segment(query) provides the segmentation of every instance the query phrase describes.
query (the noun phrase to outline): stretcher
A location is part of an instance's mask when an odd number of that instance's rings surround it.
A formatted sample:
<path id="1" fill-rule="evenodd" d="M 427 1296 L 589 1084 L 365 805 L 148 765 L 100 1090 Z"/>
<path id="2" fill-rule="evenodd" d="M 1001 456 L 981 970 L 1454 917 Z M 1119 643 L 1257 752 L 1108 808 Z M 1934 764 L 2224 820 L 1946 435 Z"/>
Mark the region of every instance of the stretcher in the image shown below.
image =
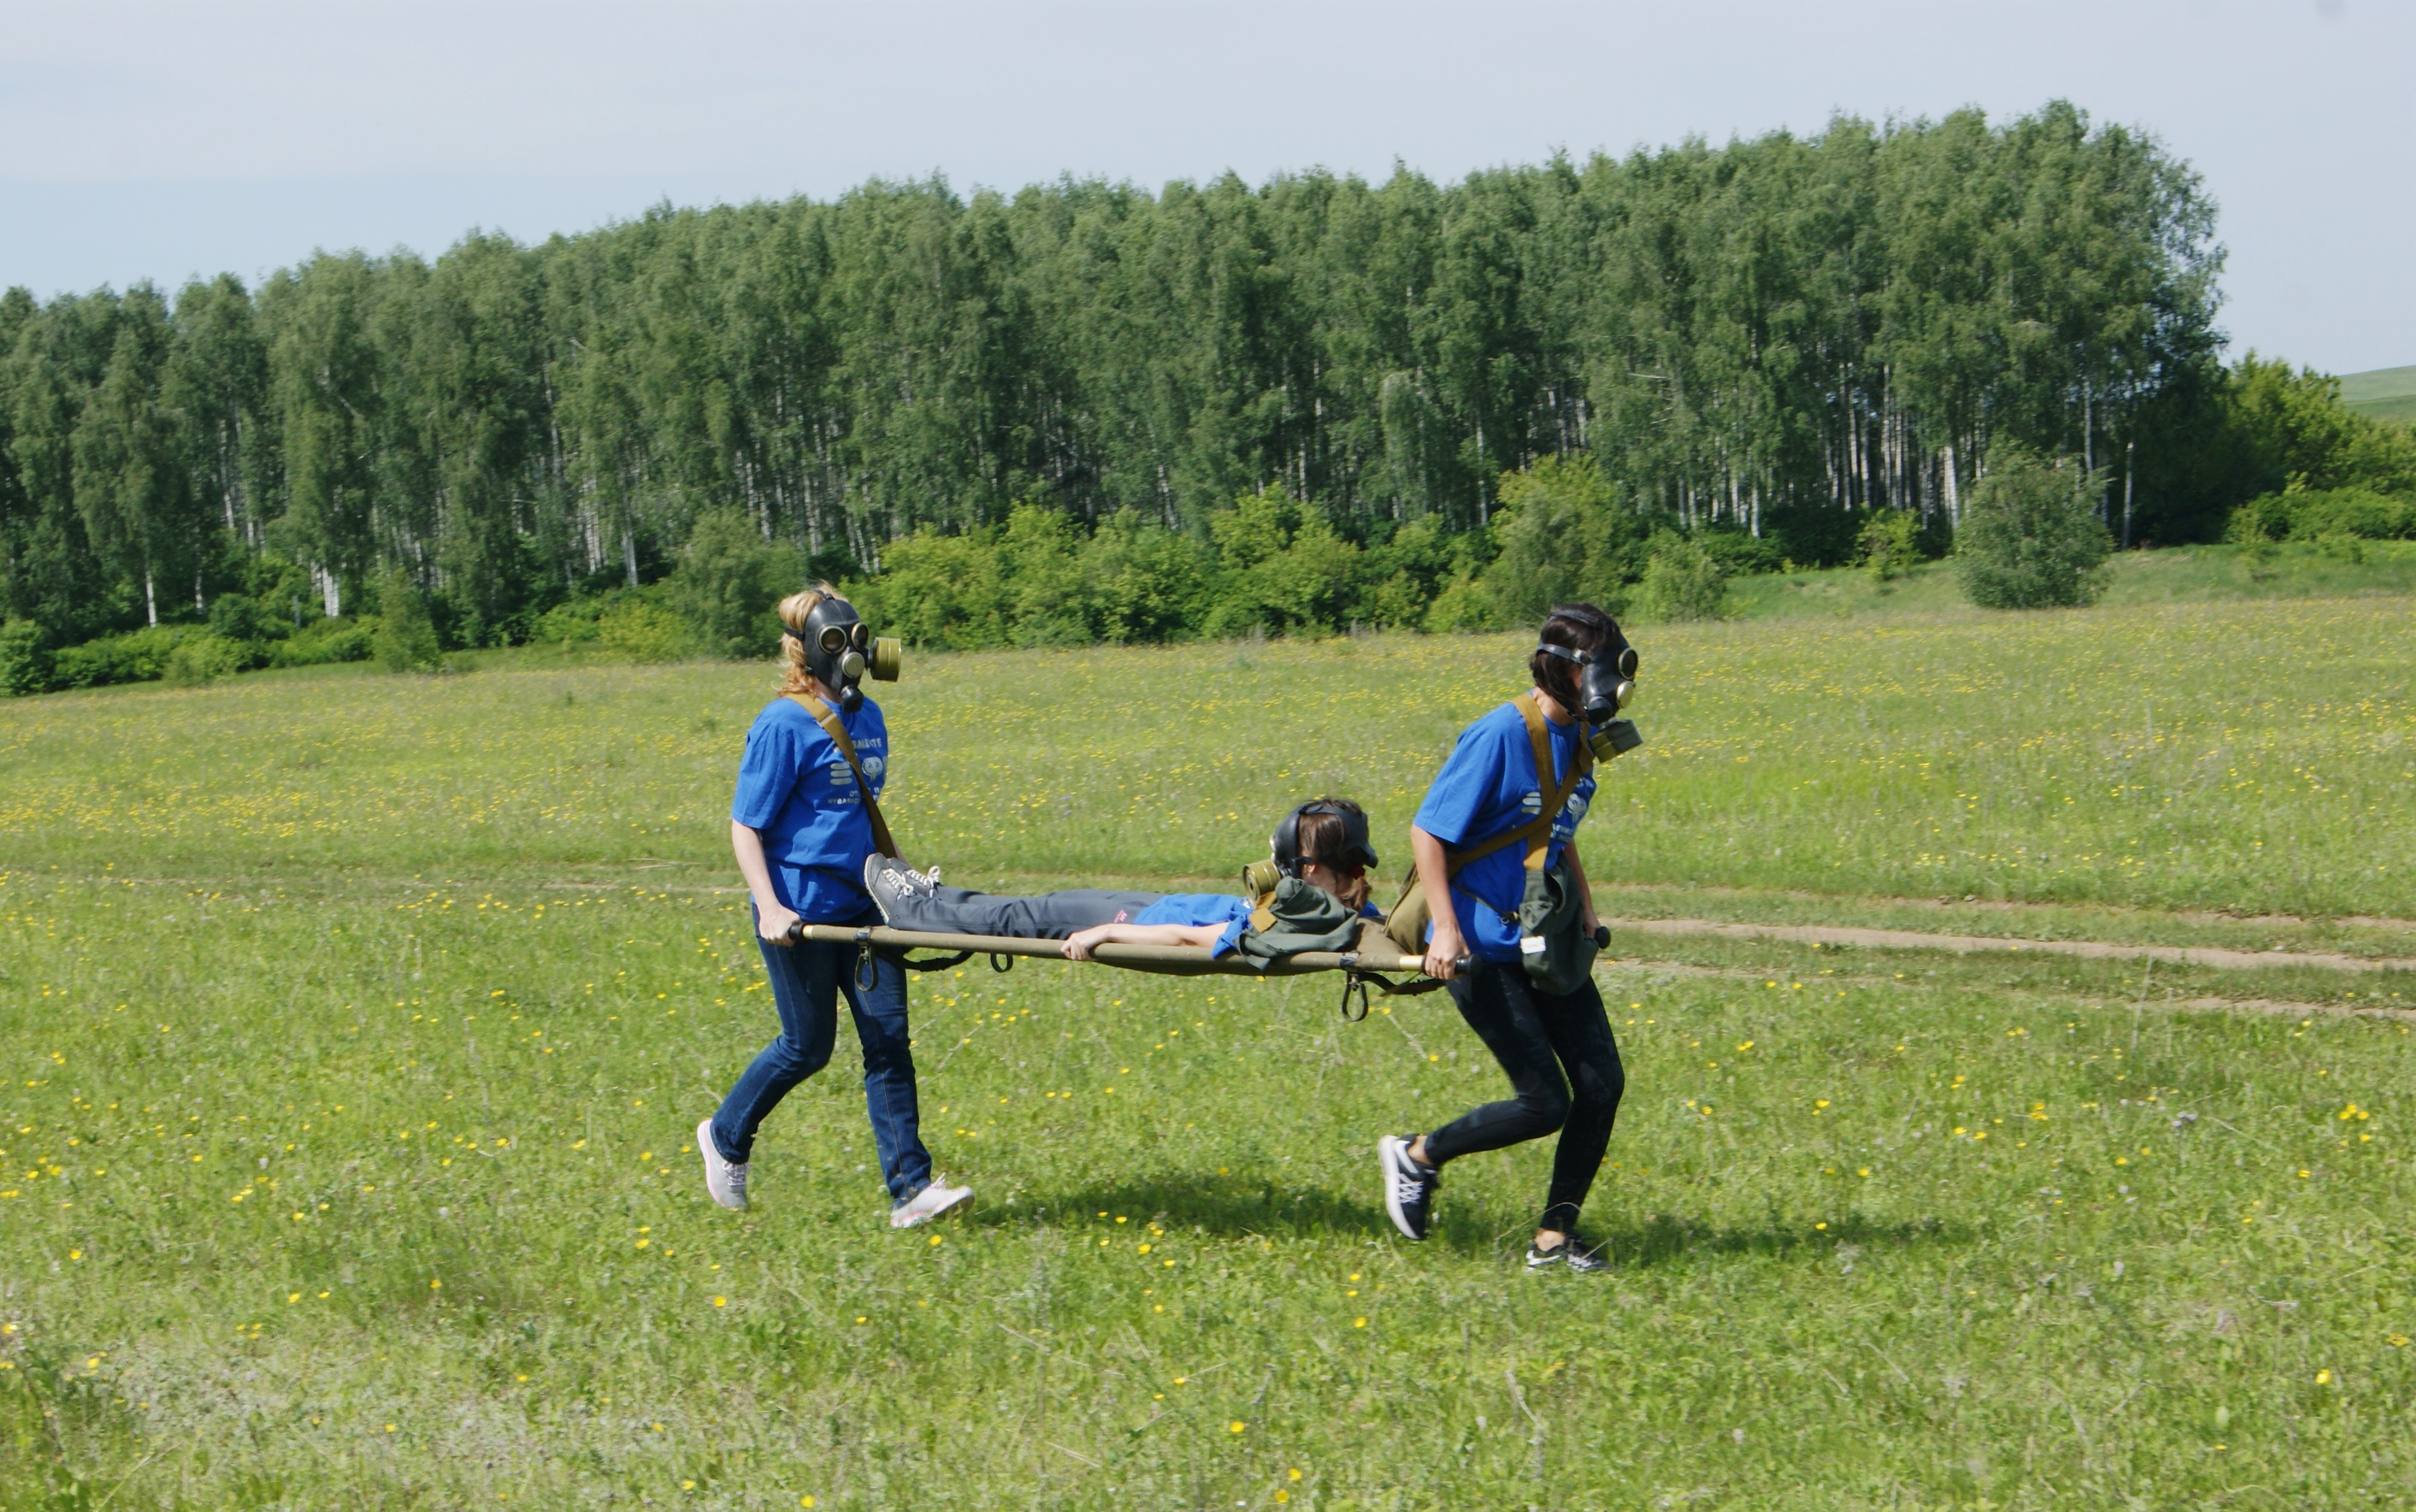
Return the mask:
<path id="1" fill-rule="evenodd" d="M 1442 980 L 1424 975 L 1421 956 L 1402 954 L 1386 940 L 1374 948 L 1350 952 L 1298 952 L 1261 960 L 1231 954 L 1215 956 L 1205 947 L 1110 944 L 1093 946 L 1091 960 L 1112 968 L 1171 975 L 1297 976 L 1331 972 L 1343 974 L 1342 1017 L 1354 1021 L 1367 1017 L 1370 990 L 1386 996 L 1416 994 L 1442 987 Z M 908 970 L 926 971 L 958 966 L 978 955 L 987 957 L 992 970 L 1004 973 L 1020 958 L 1065 960 L 1062 941 L 901 930 L 885 928 L 799 924 L 789 930 L 789 940 L 855 945 L 859 951 L 856 971 L 859 985 L 870 986 L 876 958 L 888 957 Z M 909 959 L 914 951 L 939 952 L 936 959 Z"/>

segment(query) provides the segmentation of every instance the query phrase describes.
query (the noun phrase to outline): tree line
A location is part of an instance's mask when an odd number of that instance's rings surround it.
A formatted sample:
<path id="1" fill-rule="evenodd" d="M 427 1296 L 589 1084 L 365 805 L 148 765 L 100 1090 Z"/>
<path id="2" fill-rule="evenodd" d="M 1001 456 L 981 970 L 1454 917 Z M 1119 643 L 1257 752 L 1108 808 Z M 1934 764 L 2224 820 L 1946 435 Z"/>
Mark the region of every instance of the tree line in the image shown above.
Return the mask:
<path id="1" fill-rule="evenodd" d="M 2221 364 L 2213 210 L 2192 170 L 2152 138 L 2061 104 L 1995 126 L 1975 113 L 1886 126 L 1841 116 L 1821 132 L 1490 170 L 1444 186 L 1403 169 L 1380 185 L 1321 172 L 1164 188 L 1078 181 L 959 197 L 940 181 L 870 183 L 836 199 L 673 210 L 532 246 L 475 233 L 438 258 L 320 254 L 248 289 L 234 277 L 57 298 L 0 295 L 0 588 L 7 615 L 61 647 L 144 625 L 202 621 L 230 594 L 288 628 L 412 593 L 447 645 L 527 640 L 560 606 L 672 576 L 705 519 L 724 560 L 734 519 L 785 575 L 859 579 L 927 640 L 1165 636 L 1361 622 L 1474 624 L 1511 610 L 1505 557 L 1607 593 L 1691 552 L 1738 569 L 1851 556 L 1874 515 L 1908 518 L 1942 541 L 1999 448 L 2074 459 L 2120 544 L 2215 538 L 2242 501 L 2324 475 L 2416 492 L 2394 432 L 2338 425 L 2324 381 L 2274 364 Z"/>

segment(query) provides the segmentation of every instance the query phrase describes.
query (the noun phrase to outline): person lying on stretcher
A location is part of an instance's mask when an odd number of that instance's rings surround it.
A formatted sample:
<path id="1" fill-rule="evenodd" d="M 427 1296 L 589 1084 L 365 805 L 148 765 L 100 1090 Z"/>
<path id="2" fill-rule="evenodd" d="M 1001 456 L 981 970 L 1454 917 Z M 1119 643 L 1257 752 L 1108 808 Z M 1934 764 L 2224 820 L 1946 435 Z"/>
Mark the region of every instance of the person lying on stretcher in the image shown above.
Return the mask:
<path id="1" fill-rule="evenodd" d="M 1260 898 L 1079 888 L 1034 896 L 988 895 L 942 885 L 936 865 L 927 872 L 911 870 L 898 859 L 874 854 L 866 863 L 864 884 L 890 928 L 901 930 L 980 936 L 1064 940 L 1066 958 L 1084 961 L 1101 943 L 1206 947 L 1216 957 L 1242 948 L 1246 954 L 1267 956 L 1283 950 L 1355 948 L 1355 930 L 1340 928 L 1357 918 L 1381 921 L 1383 915 L 1369 903 L 1368 869 L 1378 864 L 1362 808 L 1349 799 L 1321 798 L 1302 805 L 1286 817 L 1270 841 L 1278 878 Z M 1316 941 L 1308 936 L 1321 928 L 1333 938 Z"/>

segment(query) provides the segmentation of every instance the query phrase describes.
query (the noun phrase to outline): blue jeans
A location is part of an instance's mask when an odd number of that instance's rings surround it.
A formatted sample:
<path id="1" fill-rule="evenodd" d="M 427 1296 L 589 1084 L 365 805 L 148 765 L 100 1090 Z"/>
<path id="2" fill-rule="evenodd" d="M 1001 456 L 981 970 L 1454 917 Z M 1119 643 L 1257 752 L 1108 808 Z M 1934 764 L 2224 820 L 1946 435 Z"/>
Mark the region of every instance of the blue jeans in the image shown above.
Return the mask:
<path id="1" fill-rule="evenodd" d="M 710 1131 L 720 1155 L 735 1163 L 748 1160 L 758 1126 L 790 1090 L 828 1065 L 835 1046 L 838 994 L 845 991 L 863 1055 L 868 1111 L 885 1184 L 895 1202 L 909 1200 L 930 1182 L 931 1157 L 920 1138 L 916 1079 L 909 1040 L 908 1004 L 903 969 L 894 960 L 878 958 L 871 988 L 860 988 L 854 976 L 858 948 L 852 945 L 806 942 L 788 946 L 758 938 L 781 1025 L 779 1035 L 751 1062 L 713 1118 Z M 869 912 L 846 926 L 879 925 L 879 915 Z"/>

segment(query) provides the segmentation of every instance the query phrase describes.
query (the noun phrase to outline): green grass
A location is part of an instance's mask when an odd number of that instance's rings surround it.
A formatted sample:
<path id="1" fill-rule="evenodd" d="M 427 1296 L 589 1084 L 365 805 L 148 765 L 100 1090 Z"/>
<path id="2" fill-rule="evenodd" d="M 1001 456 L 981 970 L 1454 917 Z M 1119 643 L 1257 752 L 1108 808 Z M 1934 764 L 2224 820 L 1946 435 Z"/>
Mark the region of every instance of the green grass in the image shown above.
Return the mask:
<path id="1" fill-rule="evenodd" d="M 2340 379 L 2342 399 L 2348 406 L 2373 418 L 2402 423 L 2416 423 L 2416 365 L 2345 375 Z"/>
<path id="2" fill-rule="evenodd" d="M 2404 425 L 2416 423 L 2416 394 L 2401 394 L 2386 398 L 2363 401 L 2349 406 L 2373 419 Z"/>
<path id="3" fill-rule="evenodd" d="M 1604 974 L 1631 1088 L 1588 1221 L 1619 1261 L 1608 1278 L 1527 1278 L 1516 1266 L 1549 1147 L 1474 1157 L 1451 1171 L 1432 1243 L 1393 1238 L 1371 1183 L 1371 1142 L 1499 1095 L 1501 1077 L 1439 996 L 1343 1024 L 1331 980 L 1182 982 L 1040 963 L 922 978 L 915 995 L 927 1134 L 978 1211 L 935 1235 L 888 1232 L 848 1048 L 766 1126 L 752 1214 L 722 1215 L 698 1190 L 688 1133 L 772 1027 L 723 837 L 731 768 L 768 678 L 763 668 L 619 668 L 504 658 L 442 679 L 319 673 L 0 703 L 0 1507 L 601 1505 L 1466 1507 L 2401 1504 L 2416 1488 L 2403 1425 L 2416 1399 L 2408 1189 L 2408 1021 L 2319 1012 L 2416 999 L 2402 973 L 2256 972 L 1622 934 Z M 1608 770 L 1585 844 L 1607 913 L 2416 956 L 2416 854 L 2410 601 L 2388 597 L 2230 600 L 2214 563 L 2189 600 L 2016 617 L 1944 606 L 1638 630 L 1646 748 Z M 1422 784 L 1460 722 L 1511 690 L 1523 643 L 1499 636 L 916 658 L 883 698 L 899 742 L 892 820 L 912 851 L 968 883 L 1220 880 L 1251 857 L 1282 806 L 1329 787 L 1369 800 L 1390 878 Z M 2306 1011 L 2186 1012 L 2195 997 L 2284 1000 Z"/>

